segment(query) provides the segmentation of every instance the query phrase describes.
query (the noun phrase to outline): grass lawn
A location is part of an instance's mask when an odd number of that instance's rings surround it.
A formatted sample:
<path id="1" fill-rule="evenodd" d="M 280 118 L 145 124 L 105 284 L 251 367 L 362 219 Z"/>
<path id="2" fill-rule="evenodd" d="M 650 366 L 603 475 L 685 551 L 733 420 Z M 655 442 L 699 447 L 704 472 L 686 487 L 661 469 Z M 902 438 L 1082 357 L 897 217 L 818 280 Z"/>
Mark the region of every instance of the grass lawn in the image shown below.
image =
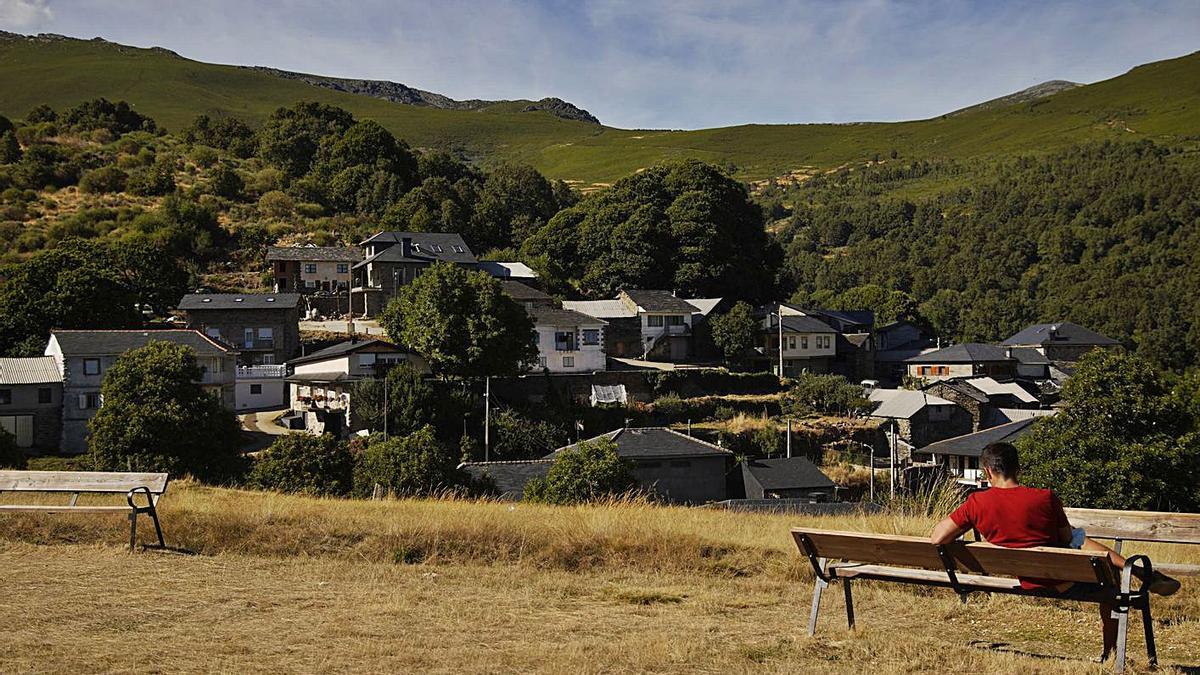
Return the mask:
<path id="1" fill-rule="evenodd" d="M 1089 606 L 974 595 L 965 607 L 952 594 L 861 583 L 855 591 L 859 629 L 847 631 L 839 593 L 829 593 L 816 639 L 803 635 L 812 577 L 789 547 L 788 524 L 895 532 L 922 531 L 930 519 L 904 511 L 874 516 L 799 518 L 632 505 L 562 508 L 486 503 L 418 501 L 367 502 L 320 500 L 174 484 L 162 504 L 168 544 L 193 551 L 124 553 L 122 517 L 6 515 L 0 522 L 0 612 L 6 629 L 0 671 L 164 671 L 746 672 L 874 672 L 963 671 L 1109 672 L 1088 662 L 1099 650 L 1098 620 Z M 1181 594 L 1155 604 L 1161 662 L 1169 666 L 1200 666 L 1200 594 L 1188 579 Z M 1158 547 L 1150 551 L 1158 559 L 1194 563 L 1200 552 Z M 1140 635 L 1131 629 L 1130 650 L 1133 672 L 1146 669 Z"/>

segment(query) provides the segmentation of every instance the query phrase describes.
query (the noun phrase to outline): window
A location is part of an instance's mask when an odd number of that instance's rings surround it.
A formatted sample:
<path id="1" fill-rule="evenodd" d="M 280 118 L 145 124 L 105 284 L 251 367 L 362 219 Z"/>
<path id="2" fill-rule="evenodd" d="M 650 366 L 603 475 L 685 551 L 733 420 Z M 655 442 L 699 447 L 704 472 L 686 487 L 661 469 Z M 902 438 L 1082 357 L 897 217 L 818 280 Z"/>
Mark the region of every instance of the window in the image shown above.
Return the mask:
<path id="1" fill-rule="evenodd" d="M 555 349 L 558 351 L 575 351 L 575 335 L 573 331 L 556 331 L 554 336 L 555 342 Z"/>
<path id="2" fill-rule="evenodd" d="M 648 315 L 647 320 L 648 326 L 653 327 L 662 327 L 664 324 L 664 317 L 661 315 Z"/>
<path id="3" fill-rule="evenodd" d="M 212 360 L 211 373 L 218 374 L 223 372 L 224 361 L 220 358 L 216 358 Z"/>
<path id="4" fill-rule="evenodd" d="M 251 384 L 249 388 L 251 395 L 262 395 L 262 384 Z"/>
<path id="5" fill-rule="evenodd" d="M 48 388 L 38 388 L 38 404 L 51 404 L 53 399 L 52 389 Z"/>
<path id="6" fill-rule="evenodd" d="M 538 359 L 538 367 L 544 369 L 547 367 L 547 358 L 541 355 Z"/>
<path id="7" fill-rule="evenodd" d="M 89 409 L 98 409 L 102 403 L 102 398 L 99 392 L 91 392 L 93 393 L 79 394 L 79 408 L 84 410 Z"/>
<path id="8" fill-rule="evenodd" d="M 246 348 L 254 348 L 254 329 L 250 328 L 244 328 L 244 342 Z"/>
<path id="9" fill-rule="evenodd" d="M 797 345 L 796 336 L 789 336 L 787 339 L 787 349 L 791 350 L 795 350 Z"/>
<path id="10" fill-rule="evenodd" d="M 667 325 L 672 326 L 679 326 L 684 325 L 684 317 L 681 315 L 670 315 L 666 317 L 666 321 Z"/>
<path id="11" fill-rule="evenodd" d="M 583 345 L 598 345 L 600 342 L 600 329 L 585 329 L 582 331 L 583 335 Z"/>
<path id="12" fill-rule="evenodd" d="M 268 353 L 262 355 L 261 360 L 261 365 L 274 365 L 274 354 Z"/>
<path id="13" fill-rule="evenodd" d="M 273 340 L 273 329 L 264 327 L 265 328 L 258 328 L 257 331 L 258 338 L 261 340 Z"/>
<path id="14" fill-rule="evenodd" d="M 807 350 L 809 341 L 807 336 L 801 336 L 801 350 Z"/>
<path id="15" fill-rule="evenodd" d="M 455 253 L 460 253 L 460 254 L 465 252 L 463 247 L 458 245 L 453 245 L 452 248 Z"/>
<path id="16" fill-rule="evenodd" d="M 305 280 L 305 287 L 308 288 L 316 288 L 316 284 L 317 285 L 315 280 Z"/>
<path id="17" fill-rule="evenodd" d="M 573 356 L 563 356 L 563 368 L 573 368 L 575 364 Z"/>
<path id="18" fill-rule="evenodd" d="M 372 353 L 364 353 L 359 355 L 359 366 L 365 368 L 374 368 L 376 361 L 376 354 Z"/>
<path id="19" fill-rule="evenodd" d="M 348 263 L 338 263 L 336 269 L 338 274 L 349 274 L 349 267 Z"/>
<path id="20" fill-rule="evenodd" d="M 206 328 L 205 333 L 208 337 L 216 339 L 220 339 L 221 335 L 220 330 L 216 328 Z"/>
<path id="21" fill-rule="evenodd" d="M 0 389 L 0 405 L 12 405 L 12 389 Z"/>
<path id="22" fill-rule="evenodd" d="M 317 274 L 317 265 L 314 263 L 305 263 L 304 270 L 306 274 Z"/>
<path id="23" fill-rule="evenodd" d="M 90 376 L 99 375 L 101 370 L 99 359 L 90 358 L 88 359 L 84 359 L 84 374 Z"/>

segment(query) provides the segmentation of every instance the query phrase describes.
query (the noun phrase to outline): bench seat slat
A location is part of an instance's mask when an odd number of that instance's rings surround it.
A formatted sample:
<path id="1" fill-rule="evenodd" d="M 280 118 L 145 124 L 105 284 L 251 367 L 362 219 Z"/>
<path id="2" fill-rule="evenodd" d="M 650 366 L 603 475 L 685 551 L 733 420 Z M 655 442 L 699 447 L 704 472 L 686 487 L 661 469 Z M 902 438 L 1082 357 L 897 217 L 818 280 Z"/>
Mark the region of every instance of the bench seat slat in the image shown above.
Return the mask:
<path id="1" fill-rule="evenodd" d="M 1200 565 L 1196 565 L 1175 563 L 1160 563 L 1154 562 L 1153 569 L 1172 576 L 1196 576 L 1200 575 Z"/>
<path id="2" fill-rule="evenodd" d="M 129 505 L 86 505 L 82 506 L 58 505 L 0 505 L 0 512 L 23 512 L 56 513 L 84 512 L 89 513 L 114 512 L 131 513 Z"/>
<path id="3" fill-rule="evenodd" d="M 948 575 L 943 571 L 926 570 L 878 565 L 870 565 L 846 563 L 832 563 L 828 568 L 833 575 L 839 578 L 863 578 L 951 586 Z M 957 574 L 957 579 L 961 587 L 977 590 L 998 591 L 1020 591 L 1021 587 L 1018 579 L 965 574 Z"/>
<path id="4" fill-rule="evenodd" d="M 154 494 L 161 494 L 165 492 L 169 476 L 163 473 L 74 472 L 70 471 L 0 471 L 0 491 L 25 492 L 72 492 L 95 493 L 126 493 L 132 489 L 146 487 Z"/>
<path id="5" fill-rule="evenodd" d="M 1138 511 L 1127 511 L 1096 509 L 1068 508 L 1064 510 L 1073 527 L 1082 527 L 1090 537 L 1106 539 L 1120 538 L 1125 540 L 1181 544 L 1200 544 L 1200 514 Z"/>

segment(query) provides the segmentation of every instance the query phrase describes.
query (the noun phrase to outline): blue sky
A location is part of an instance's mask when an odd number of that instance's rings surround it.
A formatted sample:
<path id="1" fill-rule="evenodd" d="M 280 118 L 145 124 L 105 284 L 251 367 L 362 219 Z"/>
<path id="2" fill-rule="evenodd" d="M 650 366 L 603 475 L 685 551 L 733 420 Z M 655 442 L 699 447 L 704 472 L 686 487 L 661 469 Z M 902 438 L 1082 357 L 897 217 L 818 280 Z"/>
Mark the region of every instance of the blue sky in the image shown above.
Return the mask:
<path id="1" fill-rule="evenodd" d="M 591 111 L 607 124 L 633 128 L 698 128 L 745 123 L 838 122 L 926 118 L 1055 78 L 1091 82 L 1112 77 L 1140 64 L 1200 50 L 1200 0 L 1052 2 L 905 2 L 897 0 L 789 0 L 725 2 L 707 0 L 505 1 L 467 2 L 459 0 L 317 2 L 301 0 L 0 0 L 0 29 L 25 33 L 48 32 L 172 49 L 189 58 L 212 62 L 270 66 L 336 76 L 387 79 L 459 98 L 536 98 L 557 95 Z"/>

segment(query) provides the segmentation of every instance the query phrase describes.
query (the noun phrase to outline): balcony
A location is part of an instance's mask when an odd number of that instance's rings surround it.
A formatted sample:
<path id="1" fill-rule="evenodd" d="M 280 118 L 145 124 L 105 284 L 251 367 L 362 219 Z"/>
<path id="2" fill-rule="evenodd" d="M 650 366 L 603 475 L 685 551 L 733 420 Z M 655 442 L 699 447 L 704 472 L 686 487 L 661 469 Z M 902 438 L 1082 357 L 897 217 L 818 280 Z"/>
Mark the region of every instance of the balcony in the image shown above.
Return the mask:
<path id="1" fill-rule="evenodd" d="M 286 377 L 287 372 L 286 365 L 281 364 L 273 365 L 238 366 L 236 372 L 236 379 L 277 379 Z"/>
<path id="2" fill-rule="evenodd" d="M 271 338 L 264 339 L 262 338 L 244 339 L 235 341 L 233 344 L 238 350 L 273 351 L 275 348 L 275 341 Z"/>

